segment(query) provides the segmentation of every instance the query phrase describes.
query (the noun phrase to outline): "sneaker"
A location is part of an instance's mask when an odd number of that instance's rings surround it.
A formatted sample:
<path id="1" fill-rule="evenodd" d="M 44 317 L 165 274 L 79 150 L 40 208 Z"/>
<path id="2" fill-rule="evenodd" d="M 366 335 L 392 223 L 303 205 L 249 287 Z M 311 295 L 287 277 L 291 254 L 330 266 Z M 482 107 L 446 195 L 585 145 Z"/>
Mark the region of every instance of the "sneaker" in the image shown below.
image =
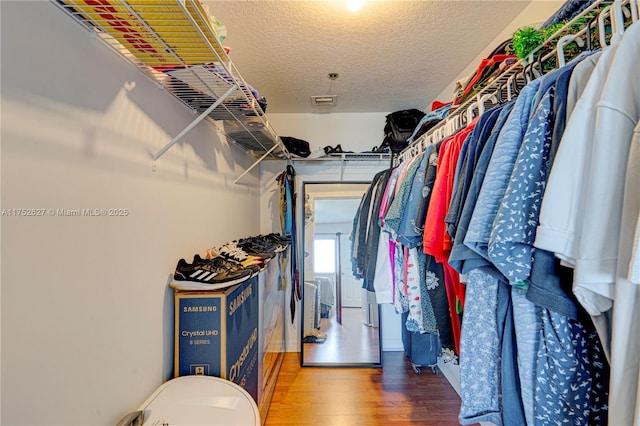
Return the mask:
<path id="1" fill-rule="evenodd" d="M 286 238 L 274 233 L 265 235 L 261 235 L 259 238 L 266 242 L 275 246 L 274 250 L 278 253 L 284 251 L 289 246 L 289 242 Z"/>
<path id="2" fill-rule="evenodd" d="M 237 262 L 246 267 L 249 266 L 257 266 L 262 267 L 264 264 L 264 260 L 262 257 L 248 254 L 242 248 L 238 247 L 236 242 L 230 241 L 217 249 L 213 248 L 208 250 L 208 257 L 211 252 L 212 257 L 218 257 L 214 254 L 225 257 L 229 260 Z"/>
<path id="3" fill-rule="evenodd" d="M 318 330 L 318 329 L 313 328 L 304 332 L 304 337 L 311 336 L 313 336 L 320 339 L 325 339 L 329 336 L 325 333 L 323 333 Z"/>
<path id="4" fill-rule="evenodd" d="M 257 238 L 251 237 L 252 238 L 247 238 L 237 241 L 237 245 L 241 248 L 247 253 L 252 255 L 261 257 L 266 260 L 273 258 L 276 254 L 274 245 L 268 245 Z"/>
<path id="5" fill-rule="evenodd" d="M 254 274 L 260 272 L 262 268 L 262 264 L 255 263 L 250 261 L 243 262 L 233 257 L 223 253 L 218 249 L 214 247 L 206 250 L 206 254 L 205 259 L 210 260 L 220 257 L 226 261 L 232 269 L 247 269 L 251 270 Z"/>
<path id="6" fill-rule="evenodd" d="M 181 290 L 214 290 L 229 287 L 244 281 L 254 275 L 254 269 L 239 268 L 222 257 L 216 257 L 212 259 L 202 259 L 197 253 L 194 257 L 192 264 L 187 263 L 184 259 L 180 259 L 177 265 L 174 275 L 174 280 L 171 284 L 172 287 Z"/>
<path id="7" fill-rule="evenodd" d="M 288 245 L 288 241 L 283 243 L 282 239 L 275 236 L 275 234 L 269 234 L 267 235 L 260 235 L 249 239 L 254 244 L 267 251 L 278 253 L 285 250 Z"/>

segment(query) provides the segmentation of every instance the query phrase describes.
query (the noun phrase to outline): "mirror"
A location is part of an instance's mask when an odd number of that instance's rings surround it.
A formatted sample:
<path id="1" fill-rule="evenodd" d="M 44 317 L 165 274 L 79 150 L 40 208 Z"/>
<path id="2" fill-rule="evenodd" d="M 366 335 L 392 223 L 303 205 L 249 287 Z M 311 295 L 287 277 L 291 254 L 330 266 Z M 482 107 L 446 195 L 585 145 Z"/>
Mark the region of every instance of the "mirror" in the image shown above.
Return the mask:
<path id="1" fill-rule="evenodd" d="M 361 199 L 370 186 L 370 182 L 305 182 L 303 186 L 304 212 L 304 226 L 302 233 L 304 251 L 302 320 L 301 335 L 302 366 L 381 366 L 380 310 L 373 293 L 363 288 L 364 280 L 354 275 L 351 258 L 352 248 L 351 234 Z"/>

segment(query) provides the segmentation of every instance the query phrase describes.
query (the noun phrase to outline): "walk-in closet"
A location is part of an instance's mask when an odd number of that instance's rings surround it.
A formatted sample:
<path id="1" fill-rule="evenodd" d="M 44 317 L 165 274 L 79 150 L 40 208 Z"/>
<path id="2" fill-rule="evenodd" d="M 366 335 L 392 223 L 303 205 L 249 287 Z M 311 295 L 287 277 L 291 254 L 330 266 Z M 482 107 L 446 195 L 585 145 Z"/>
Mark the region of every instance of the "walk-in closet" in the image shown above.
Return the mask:
<path id="1" fill-rule="evenodd" d="M 0 423 L 4 425 L 439 425 L 589 425 L 640 426 L 640 2 L 636 0 L 242 0 L 4 0 L 0 2 L 0 172 L 1 176 L 0 267 Z"/>

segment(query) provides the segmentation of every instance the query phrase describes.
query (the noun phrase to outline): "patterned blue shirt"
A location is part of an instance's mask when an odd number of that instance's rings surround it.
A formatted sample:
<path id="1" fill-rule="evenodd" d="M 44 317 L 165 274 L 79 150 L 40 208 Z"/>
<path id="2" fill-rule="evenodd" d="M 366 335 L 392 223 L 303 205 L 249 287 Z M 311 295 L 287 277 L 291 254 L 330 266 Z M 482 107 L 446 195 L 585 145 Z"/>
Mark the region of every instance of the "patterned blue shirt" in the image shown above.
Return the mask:
<path id="1" fill-rule="evenodd" d="M 422 244 L 423 236 L 416 225 L 416 218 L 420 203 L 422 202 L 422 193 L 424 185 L 425 175 L 429 161 L 429 157 L 435 148 L 433 144 L 426 148 L 418 168 L 414 176 L 409 194 L 402 216 L 401 222 L 398 231 L 398 238 L 399 242 L 407 247 L 412 248 L 416 247 Z"/>
<path id="2" fill-rule="evenodd" d="M 489 241 L 488 254 L 492 263 L 513 285 L 528 279 L 531 272 L 535 235 L 539 220 L 539 213 L 548 173 L 546 168 L 553 127 L 553 103 L 554 89 L 552 86 L 542 97 L 529 124 L 504 195 L 495 219 Z"/>
<path id="3" fill-rule="evenodd" d="M 488 245 L 495 217 L 507 188 L 522 141 L 529 122 L 531 108 L 540 83 L 539 78 L 531 82 L 523 88 L 505 124 L 501 130 L 490 160 L 479 196 L 464 240 L 464 244 L 483 258 L 488 259 Z"/>

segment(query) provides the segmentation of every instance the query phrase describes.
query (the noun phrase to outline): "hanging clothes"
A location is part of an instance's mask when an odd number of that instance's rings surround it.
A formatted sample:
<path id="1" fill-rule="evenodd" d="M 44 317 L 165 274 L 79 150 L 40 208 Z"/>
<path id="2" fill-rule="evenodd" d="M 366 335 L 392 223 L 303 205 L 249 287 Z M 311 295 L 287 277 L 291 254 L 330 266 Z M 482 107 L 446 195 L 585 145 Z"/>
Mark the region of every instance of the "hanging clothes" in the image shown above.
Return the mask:
<path id="1" fill-rule="evenodd" d="M 608 365 L 597 334 L 584 312 L 576 309 L 575 303 L 566 297 L 574 308 L 569 314 L 534 305 L 525 297 L 530 280 L 533 276 L 544 290 L 551 280 L 566 288 L 567 278 L 558 274 L 554 262 L 548 263 L 548 257 L 539 257 L 533 246 L 539 211 L 552 158 L 553 134 L 556 114 L 567 102 L 554 102 L 558 80 L 562 75 L 561 97 L 569 91 L 568 78 L 572 70 L 587 54 L 570 65 L 526 86 L 518 99 L 527 99 L 522 109 L 513 108 L 501 130 L 487 170 L 499 163 L 502 171 L 509 165 L 510 171 L 495 197 L 495 218 L 487 222 L 484 241 L 474 246 L 467 243 L 468 231 L 464 238 L 465 245 L 483 258 L 471 268 L 464 268 L 469 252 L 460 249 L 459 231 L 465 233 L 464 220 L 460 221 L 450 259 L 460 271 L 468 272 L 467 293 L 473 295 L 464 313 L 473 312 L 473 321 L 463 321 L 460 363 L 463 388 L 473 389 L 479 371 L 486 373 L 484 381 L 496 384 L 480 396 L 472 391 L 463 392 L 459 422 L 466 424 L 487 420 L 501 424 L 520 424 L 521 416 L 526 424 L 571 422 L 579 424 L 604 424 L 608 391 Z M 505 145 L 509 121 L 520 123 L 519 137 Z M 498 302 L 501 285 L 513 284 L 510 296 Z M 474 209 L 472 217 L 478 212 L 473 189 L 466 207 Z M 513 398 L 509 389 L 518 389 L 519 399 Z M 496 179 L 489 181 L 489 187 L 496 189 Z M 485 169 L 477 168 L 482 178 Z M 479 195 L 487 189 L 482 185 Z M 486 230 L 491 230 L 487 241 Z M 504 350 L 517 347 L 517 351 Z"/>
<path id="2" fill-rule="evenodd" d="M 294 322 L 297 304 L 301 299 L 301 293 L 297 254 L 296 196 L 295 187 L 295 170 L 291 165 L 287 165 L 286 170 L 276 177 L 280 190 L 280 205 L 281 223 L 285 236 L 290 240 L 289 249 L 282 255 L 282 266 L 284 271 L 288 267 L 290 273 L 291 285 L 290 314 L 292 323 Z"/>
<path id="3" fill-rule="evenodd" d="M 406 160 L 391 171 L 377 215 L 381 229 L 377 257 L 387 269 L 391 287 L 381 288 L 399 312 L 408 312 L 405 328 L 421 331 L 434 327 L 444 347 L 459 355 L 462 402 L 459 415 L 461 425 L 487 421 L 500 425 L 525 424 L 633 424 L 640 421 L 639 368 L 637 355 L 640 351 L 640 290 L 640 217 L 640 79 L 636 78 L 640 63 L 640 23 L 631 24 L 617 44 L 597 52 L 584 52 L 566 65 L 524 85 L 516 100 L 487 110 L 463 130 L 428 147 L 422 154 Z"/>
<path id="4" fill-rule="evenodd" d="M 613 334 L 614 342 L 620 342 L 613 347 L 612 372 L 609 423 L 632 424 L 640 424 L 640 370 L 637 356 L 640 351 L 640 344 L 638 336 L 640 332 L 640 199 L 637 191 L 640 186 L 640 120 L 635 127 L 630 149 L 625 182 L 624 206 L 622 212 L 621 233 L 615 293 L 615 303 L 613 315 L 614 330 Z"/>
<path id="5" fill-rule="evenodd" d="M 370 186 L 363 196 L 354 219 L 353 229 L 351 234 L 352 250 L 352 267 L 354 276 L 365 279 L 363 280 L 368 291 L 376 291 L 374 286 L 376 271 L 379 269 L 385 270 L 384 266 L 378 269 L 377 258 L 377 249 L 379 244 L 380 232 L 380 227 L 378 223 L 378 217 L 383 194 L 390 175 L 390 170 L 384 170 L 376 174 L 373 178 Z M 378 303 L 387 303 L 379 300 Z"/>
<path id="6" fill-rule="evenodd" d="M 624 33 L 610 68 L 597 106 L 596 125 L 589 171 L 589 192 L 586 196 L 582 236 L 576 265 L 574 286 L 581 288 L 591 288 L 595 284 L 613 287 L 614 299 L 611 357 L 611 390 L 609 420 L 610 424 L 636 424 L 640 421 L 638 400 L 640 396 L 638 381 L 640 370 L 638 354 L 640 350 L 639 315 L 640 306 L 636 286 L 630 283 L 628 274 L 634 224 L 638 217 L 638 194 L 637 147 L 631 144 L 638 141 L 634 134 L 640 120 L 640 79 L 638 75 L 640 64 L 640 22 L 634 22 Z"/>
<path id="7" fill-rule="evenodd" d="M 467 274 L 473 269 L 490 265 L 488 261 L 483 257 L 463 244 L 467 234 L 469 226 L 486 173 L 497 139 L 502 129 L 514 106 L 515 101 L 514 101 L 498 107 L 500 111 L 494 127 L 485 142 L 480 144 L 480 154 L 473 170 L 470 186 L 464 201 L 456 229 L 455 237 L 449 258 L 449 264 L 457 271 L 461 274 Z"/>
<path id="8" fill-rule="evenodd" d="M 466 141 L 461 152 L 456 171 L 454 182 L 454 189 L 445 219 L 446 227 L 446 232 L 453 240 L 455 238 L 463 206 L 467 196 L 476 165 L 483 147 L 500 114 L 501 108 L 497 107 L 492 109 L 480 117 L 477 124 Z"/>
<path id="9" fill-rule="evenodd" d="M 591 152 L 596 122 L 596 106 L 606 80 L 606 76 L 617 51 L 617 45 L 613 45 L 603 51 L 581 97 L 576 104 L 575 110 L 570 118 L 558 150 L 541 207 L 540 220 L 536 235 L 535 246 L 553 253 L 574 268 L 579 254 L 579 242 L 583 227 L 583 215 L 578 213 L 584 210 L 588 190 L 588 165 L 591 160 Z M 586 310 L 593 316 L 597 316 L 611 308 L 612 304 L 609 291 L 605 288 L 590 288 L 575 288 L 574 292 Z"/>
<path id="10" fill-rule="evenodd" d="M 444 277 L 450 316 L 456 349 L 456 353 L 459 353 L 460 326 L 460 315 L 464 307 L 464 288 L 460 282 L 459 275 L 447 262 L 452 245 L 450 236 L 445 232 L 445 219 L 453 190 L 453 184 L 458 158 L 464 142 L 476 125 L 477 118 L 464 129 L 453 136 L 443 141 L 440 151 L 436 168 L 436 178 L 425 221 L 424 230 L 423 249 L 426 254 L 434 256 L 437 261 L 443 264 Z"/>

